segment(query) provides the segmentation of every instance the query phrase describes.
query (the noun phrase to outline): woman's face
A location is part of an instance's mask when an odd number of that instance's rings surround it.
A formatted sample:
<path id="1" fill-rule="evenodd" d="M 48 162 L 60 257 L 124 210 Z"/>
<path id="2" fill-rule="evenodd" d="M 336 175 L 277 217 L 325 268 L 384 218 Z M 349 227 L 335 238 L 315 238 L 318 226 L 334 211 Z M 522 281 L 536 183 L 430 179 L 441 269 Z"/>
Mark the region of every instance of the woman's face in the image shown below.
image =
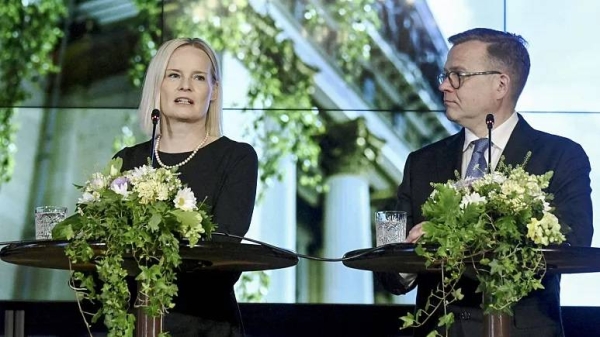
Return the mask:
<path id="1" fill-rule="evenodd" d="M 183 46 L 174 51 L 169 60 L 161 86 L 160 90 L 161 98 L 161 111 L 163 116 L 171 122 L 177 121 L 191 123 L 204 122 L 211 101 L 215 100 L 218 94 L 218 83 L 213 82 L 212 66 L 211 62 L 207 54 L 202 50 L 192 46 Z"/>

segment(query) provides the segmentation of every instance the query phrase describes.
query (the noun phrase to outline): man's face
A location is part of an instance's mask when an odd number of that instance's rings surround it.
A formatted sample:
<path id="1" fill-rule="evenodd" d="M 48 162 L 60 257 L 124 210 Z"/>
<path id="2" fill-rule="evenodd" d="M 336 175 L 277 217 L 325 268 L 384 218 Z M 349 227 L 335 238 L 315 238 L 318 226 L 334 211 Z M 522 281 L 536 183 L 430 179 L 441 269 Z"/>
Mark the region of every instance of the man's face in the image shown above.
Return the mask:
<path id="1" fill-rule="evenodd" d="M 447 78 L 439 86 L 439 90 L 443 92 L 447 118 L 473 131 L 485 125 L 485 116 L 489 113 L 495 113 L 498 108 L 498 102 L 494 91 L 498 83 L 498 74 L 488 74 L 472 76 L 460 76 L 460 87 L 455 89 Z M 453 71 L 460 73 L 466 73 L 490 71 L 496 71 L 500 69 L 492 69 L 488 60 L 487 44 L 479 41 L 469 41 L 453 46 L 450 51 L 444 69 L 446 73 Z M 456 87 L 459 83 L 454 83 Z"/>

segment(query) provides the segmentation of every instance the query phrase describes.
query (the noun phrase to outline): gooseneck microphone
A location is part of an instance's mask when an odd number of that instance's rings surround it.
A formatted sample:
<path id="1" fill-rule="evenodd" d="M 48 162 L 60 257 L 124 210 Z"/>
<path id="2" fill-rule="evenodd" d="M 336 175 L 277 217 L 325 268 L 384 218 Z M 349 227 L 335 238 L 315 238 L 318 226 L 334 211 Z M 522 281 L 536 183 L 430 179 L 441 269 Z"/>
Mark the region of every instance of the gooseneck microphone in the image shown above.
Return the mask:
<path id="1" fill-rule="evenodd" d="M 493 114 L 487 114 L 486 119 L 486 123 L 488 130 L 488 173 L 491 173 L 492 167 L 492 160 L 491 156 L 492 148 L 492 131 L 494 124 L 495 120 Z"/>
<path id="2" fill-rule="evenodd" d="M 155 137 L 157 124 L 160 118 L 160 111 L 157 109 L 153 109 L 151 113 L 151 119 L 153 126 L 152 130 L 151 147 L 150 151 L 151 153 L 151 157 L 152 167 L 155 167 L 155 161 L 156 161 L 154 148 L 155 150 L 155 143 L 156 139 Z"/>

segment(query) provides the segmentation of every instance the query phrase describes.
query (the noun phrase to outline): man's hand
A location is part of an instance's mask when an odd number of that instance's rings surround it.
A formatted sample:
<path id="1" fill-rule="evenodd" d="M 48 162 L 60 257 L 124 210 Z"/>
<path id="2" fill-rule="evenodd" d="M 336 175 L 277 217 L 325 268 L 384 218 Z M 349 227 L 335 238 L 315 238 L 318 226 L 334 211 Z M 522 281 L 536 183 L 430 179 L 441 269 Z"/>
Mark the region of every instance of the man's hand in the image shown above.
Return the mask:
<path id="1" fill-rule="evenodd" d="M 422 226 L 425 222 L 421 222 L 413 227 L 409 232 L 407 237 L 405 241 L 407 243 L 416 243 L 424 233 L 423 230 Z"/>

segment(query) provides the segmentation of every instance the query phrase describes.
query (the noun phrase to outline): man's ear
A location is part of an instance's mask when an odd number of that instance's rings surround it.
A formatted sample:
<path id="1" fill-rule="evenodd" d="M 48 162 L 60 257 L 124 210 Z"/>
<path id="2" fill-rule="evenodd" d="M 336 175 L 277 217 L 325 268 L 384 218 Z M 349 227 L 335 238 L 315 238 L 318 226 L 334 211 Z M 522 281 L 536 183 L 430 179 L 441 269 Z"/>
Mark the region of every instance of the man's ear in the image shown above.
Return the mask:
<path id="1" fill-rule="evenodd" d="M 496 87 L 497 98 L 503 98 L 509 95 L 511 81 L 510 77 L 506 74 L 503 73 L 498 75 L 497 82 L 497 89 Z"/>

